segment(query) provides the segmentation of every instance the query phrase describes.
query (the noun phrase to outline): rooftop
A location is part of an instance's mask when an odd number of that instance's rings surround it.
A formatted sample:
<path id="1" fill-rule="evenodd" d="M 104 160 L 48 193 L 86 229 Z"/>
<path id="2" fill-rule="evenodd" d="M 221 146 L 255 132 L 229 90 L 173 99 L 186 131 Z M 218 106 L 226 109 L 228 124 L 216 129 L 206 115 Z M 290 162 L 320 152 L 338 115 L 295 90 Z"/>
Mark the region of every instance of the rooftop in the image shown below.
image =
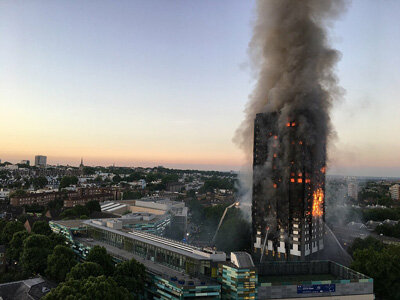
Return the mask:
<path id="1" fill-rule="evenodd" d="M 53 288 L 57 286 L 56 284 L 48 281 L 40 277 L 28 279 L 27 280 L 11 282 L 0 284 L 0 295 L 1 299 L 6 300 L 12 300 L 16 299 L 21 300 L 40 299 L 46 294 Z"/>
<path id="2" fill-rule="evenodd" d="M 133 230 L 129 232 L 125 232 L 107 227 L 99 224 L 96 224 L 92 221 L 100 221 L 98 220 L 86 220 L 82 222 L 89 226 L 97 228 L 118 234 L 124 236 L 128 238 L 137 240 L 161 248 L 189 257 L 199 260 L 213 259 L 210 257 L 213 255 L 223 255 L 225 260 L 225 252 L 216 252 L 206 251 L 200 248 L 196 247 L 186 244 L 170 239 L 165 238 L 152 234 L 139 231 Z M 221 261 L 222 259 L 214 256 L 214 260 Z"/>
<path id="3" fill-rule="evenodd" d="M 265 262 L 258 265 L 259 281 L 260 284 L 265 283 L 270 283 L 274 285 L 301 284 L 308 284 L 312 282 L 331 281 L 332 283 L 344 281 L 349 282 L 365 281 L 373 280 L 364 275 L 332 261 L 302 261 L 296 262 Z"/>
<path id="4" fill-rule="evenodd" d="M 56 224 L 58 224 L 64 226 L 68 228 L 76 228 L 83 227 L 87 226 L 82 222 L 85 221 L 80 219 L 77 219 L 73 220 L 64 220 L 50 221 Z"/>
<path id="5" fill-rule="evenodd" d="M 122 260 L 129 260 L 133 258 L 137 261 L 145 265 L 148 271 L 154 275 L 161 277 L 167 280 L 171 280 L 171 278 L 177 278 L 176 284 L 182 286 L 189 285 L 189 282 L 193 282 L 195 286 L 204 285 L 217 285 L 217 283 L 212 281 L 208 278 L 195 278 L 187 274 L 173 269 L 161 264 L 143 258 L 125 250 L 120 249 L 116 247 L 110 246 L 110 245 L 96 240 L 83 238 L 77 239 L 83 244 L 87 246 L 92 247 L 96 245 L 101 246 L 106 248 L 107 252 L 113 256 Z M 186 283 L 178 283 L 183 281 Z"/>
<path id="6" fill-rule="evenodd" d="M 231 262 L 234 264 L 239 268 L 253 268 L 254 266 L 253 260 L 252 259 L 249 253 L 245 252 L 232 252 L 231 255 Z"/>

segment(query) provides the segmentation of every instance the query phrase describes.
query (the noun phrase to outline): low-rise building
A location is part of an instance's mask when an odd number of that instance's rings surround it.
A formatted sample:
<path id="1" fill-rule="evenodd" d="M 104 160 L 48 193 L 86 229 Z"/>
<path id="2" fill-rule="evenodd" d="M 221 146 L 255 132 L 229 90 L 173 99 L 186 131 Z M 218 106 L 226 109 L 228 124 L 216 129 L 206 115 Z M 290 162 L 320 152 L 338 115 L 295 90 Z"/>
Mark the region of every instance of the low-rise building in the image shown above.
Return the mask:
<path id="1" fill-rule="evenodd" d="M 85 259 L 91 248 L 97 245 L 104 247 L 116 262 L 134 259 L 146 266 L 146 278 L 144 299 L 171 299 L 175 300 L 188 299 L 294 299 L 327 299 L 333 295 L 335 299 L 346 300 L 374 300 L 372 279 L 336 263 L 329 261 L 295 262 L 268 262 L 255 266 L 249 254 L 242 252 L 233 252 L 228 260 L 225 253 L 211 249 L 196 247 L 152 234 L 135 230 L 124 228 L 121 218 L 110 219 L 74 220 L 51 221 L 49 224 L 53 231 L 64 235 L 76 254 Z"/>
<path id="2" fill-rule="evenodd" d="M 39 299 L 43 297 L 58 285 L 45 279 L 39 276 L 37 277 L 28 279 L 20 281 L 17 281 L 0 284 L 0 299 Z"/>
<path id="3" fill-rule="evenodd" d="M 13 196 L 10 197 L 10 204 L 13 206 L 36 205 L 46 206 L 50 201 L 52 201 L 62 198 L 63 194 L 59 192 L 43 192 L 41 193 L 28 193 L 23 195 Z"/>
<path id="4" fill-rule="evenodd" d="M 231 252 L 231 261 L 222 263 L 219 264 L 219 272 L 218 281 L 220 282 L 222 290 L 221 293 L 221 299 L 233 299 L 237 300 L 252 299 L 257 299 L 257 289 L 258 279 L 256 269 L 251 256 L 245 252 Z"/>

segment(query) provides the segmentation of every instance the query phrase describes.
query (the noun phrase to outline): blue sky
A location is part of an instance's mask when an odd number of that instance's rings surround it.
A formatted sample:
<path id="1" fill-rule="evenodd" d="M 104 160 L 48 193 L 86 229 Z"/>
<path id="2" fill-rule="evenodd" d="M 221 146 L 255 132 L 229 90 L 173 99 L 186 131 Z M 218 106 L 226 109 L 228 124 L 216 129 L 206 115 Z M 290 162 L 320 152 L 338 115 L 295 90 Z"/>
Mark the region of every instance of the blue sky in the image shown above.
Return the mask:
<path id="1" fill-rule="evenodd" d="M 255 82 L 248 65 L 247 47 L 251 36 L 251 26 L 254 15 L 254 1 L 233 0 L 203 1 L 31 1 L 0 1 L 0 102 L 3 112 L 0 124 L 0 159 L 14 161 L 33 157 L 37 153 L 47 154 L 51 163 L 79 164 L 81 155 L 87 164 L 158 165 L 211 169 L 238 169 L 244 162 L 242 152 L 231 142 L 234 132 L 244 117 L 243 110 Z M 396 136 L 400 123 L 398 116 L 400 28 L 397 23 L 400 16 L 400 1 L 353 0 L 346 14 L 330 28 L 331 44 L 342 53 L 342 59 L 337 67 L 337 74 L 346 93 L 342 102 L 337 104 L 331 114 L 338 137 L 331 148 L 331 173 L 400 176 L 399 150 L 400 144 Z"/>

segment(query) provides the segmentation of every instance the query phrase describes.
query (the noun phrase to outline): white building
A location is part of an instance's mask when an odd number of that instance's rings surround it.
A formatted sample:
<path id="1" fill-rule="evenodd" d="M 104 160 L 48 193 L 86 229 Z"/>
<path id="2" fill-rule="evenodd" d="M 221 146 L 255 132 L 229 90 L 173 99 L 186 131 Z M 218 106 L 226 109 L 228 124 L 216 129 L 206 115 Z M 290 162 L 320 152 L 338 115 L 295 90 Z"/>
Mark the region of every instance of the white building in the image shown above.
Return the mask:
<path id="1" fill-rule="evenodd" d="M 358 184 L 356 180 L 351 180 L 353 181 L 348 182 L 348 190 L 347 194 L 349 198 L 350 197 L 356 200 L 358 199 Z"/>
<path id="2" fill-rule="evenodd" d="M 399 196 L 400 186 L 399 184 L 394 184 L 396 185 L 391 186 L 389 189 L 390 194 L 392 199 L 397 200 L 399 200 Z"/>

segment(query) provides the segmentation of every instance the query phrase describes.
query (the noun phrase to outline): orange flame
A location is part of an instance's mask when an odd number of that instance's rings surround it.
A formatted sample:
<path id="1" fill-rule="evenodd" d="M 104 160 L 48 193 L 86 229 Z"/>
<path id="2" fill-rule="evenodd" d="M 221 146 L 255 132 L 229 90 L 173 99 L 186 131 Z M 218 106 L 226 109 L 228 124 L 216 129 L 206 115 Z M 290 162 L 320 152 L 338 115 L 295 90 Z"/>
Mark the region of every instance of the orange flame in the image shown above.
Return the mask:
<path id="1" fill-rule="evenodd" d="M 321 216 L 323 215 L 323 211 L 322 209 L 324 197 L 324 192 L 322 188 L 318 188 L 313 194 L 313 201 L 312 212 L 312 216 Z"/>

